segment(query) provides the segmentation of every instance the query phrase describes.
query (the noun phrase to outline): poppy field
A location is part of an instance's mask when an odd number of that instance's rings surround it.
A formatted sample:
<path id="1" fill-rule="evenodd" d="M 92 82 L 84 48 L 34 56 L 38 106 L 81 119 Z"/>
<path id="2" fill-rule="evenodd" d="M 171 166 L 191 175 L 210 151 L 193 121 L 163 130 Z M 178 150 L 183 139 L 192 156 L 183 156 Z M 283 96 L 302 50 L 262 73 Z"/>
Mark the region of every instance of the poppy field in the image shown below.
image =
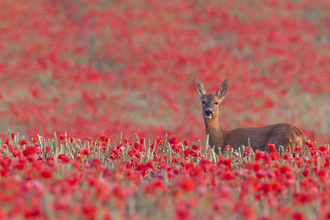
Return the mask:
<path id="1" fill-rule="evenodd" d="M 46 139 L 41 136 L 33 136 L 28 140 L 20 137 L 12 132 L 3 142 L 0 169 L 1 178 L 0 185 L 0 219 L 32 218 L 37 219 L 230 219 L 330 219 L 330 206 L 329 175 L 330 157 L 329 145 L 317 146 L 315 142 L 308 141 L 302 146 L 296 146 L 286 150 L 269 145 L 269 152 L 254 151 L 246 145 L 234 152 L 229 146 L 221 150 L 222 154 L 216 155 L 213 149 L 201 144 L 192 144 L 185 140 L 181 141 L 177 138 L 159 137 L 151 142 L 137 136 L 132 140 L 120 137 L 117 141 L 103 134 L 98 140 L 88 139 L 84 141 L 70 137 L 65 134 L 55 135 L 53 139 Z"/>
<path id="2" fill-rule="evenodd" d="M 7 219 L 266 219 L 330 219 L 329 191 L 330 139 L 330 1 L 257 0 L 253 1 L 175 0 L 163 1 L 58 0 L 4 1 L 0 1 L 0 135 L 2 147 L 0 151 L 0 219 Z M 220 124 L 225 129 L 262 126 L 283 122 L 294 124 L 306 134 L 306 141 L 289 149 L 275 148 L 270 143 L 268 152 L 252 151 L 248 145 L 235 152 L 228 146 L 217 156 L 207 143 L 200 101 L 194 90 L 193 79 L 198 78 L 206 87 L 208 93 L 215 93 L 223 80 L 229 79 L 228 93 L 220 106 Z"/>
<path id="3" fill-rule="evenodd" d="M 40 1 L 35 0 L 27 2 L 1 1 L 0 22 L 0 130 L 4 136 L 8 129 L 28 135 L 41 134 L 46 137 L 52 138 L 54 131 L 76 137 L 95 137 L 103 134 L 118 135 L 122 132 L 130 138 L 136 133 L 140 136 L 152 139 L 169 134 L 181 139 L 196 141 L 205 136 L 200 102 L 194 91 L 193 79 L 197 78 L 204 83 L 210 93 L 214 93 L 224 79 L 229 79 L 229 90 L 220 107 L 221 126 L 226 129 L 246 126 L 251 127 L 284 122 L 291 123 L 302 129 L 309 139 L 325 143 L 329 141 L 330 125 L 329 96 L 330 92 L 329 15 L 329 3 L 325 1 L 316 2 L 304 1 L 255 1 L 240 3 L 221 1 L 147 1 L 98 1 L 82 0 L 77 2 L 62 0 Z"/>

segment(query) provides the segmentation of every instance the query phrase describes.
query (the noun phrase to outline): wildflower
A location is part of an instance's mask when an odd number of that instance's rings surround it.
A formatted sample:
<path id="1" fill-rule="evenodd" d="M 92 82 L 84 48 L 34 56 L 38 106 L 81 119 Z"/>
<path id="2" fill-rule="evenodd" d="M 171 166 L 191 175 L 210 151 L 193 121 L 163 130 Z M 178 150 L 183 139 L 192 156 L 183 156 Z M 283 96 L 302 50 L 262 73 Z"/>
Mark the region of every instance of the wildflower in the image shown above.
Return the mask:
<path id="1" fill-rule="evenodd" d="M 189 219 L 189 218 L 191 214 L 189 209 L 184 205 L 177 205 L 179 206 L 175 206 L 175 214 L 177 218 L 181 220 L 182 218 L 182 220 L 185 219 Z"/>
<path id="2" fill-rule="evenodd" d="M 141 158 L 142 154 L 140 152 L 136 152 L 138 153 L 135 153 L 135 157 L 140 158 Z"/>
<path id="3" fill-rule="evenodd" d="M 52 172 L 48 170 L 43 170 L 42 172 L 41 170 L 40 176 L 43 178 L 48 179 L 52 178 Z"/>
<path id="4" fill-rule="evenodd" d="M 143 151 L 144 149 L 144 148 L 143 144 L 139 143 L 140 142 L 135 142 L 134 144 L 134 148 L 140 151 Z"/>
<path id="5" fill-rule="evenodd" d="M 268 144 L 269 151 L 272 152 L 277 152 L 276 148 L 274 144 Z"/>
<path id="6" fill-rule="evenodd" d="M 65 134 L 60 134 L 58 137 L 58 138 L 60 141 L 64 141 L 66 138 Z"/>
<path id="7" fill-rule="evenodd" d="M 174 138 L 170 138 L 169 141 L 170 144 L 176 144 L 180 143 L 180 140 L 178 138 L 172 137 Z"/>
<path id="8" fill-rule="evenodd" d="M 153 168 L 154 166 L 154 164 L 152 160 L 148 161 L 145 165 L 150 168 Z"/>
<path id="9" fill-rule="evenodd" d="M 27 144 L 27 141 L 24 139 L 20 139 L 18 142 L 19 145 L 22 146 Z"/>
<path id="10" fill-rule="evenodd" d="M 85 155 L 90 156 L 91 154 L 90 149 L 88 148 L 80 148 L 79 152 L 81 155 Z"/>
<path id="11" fill-rule="evenodd" d="M 327 151 L 329 149 L 325 146 L 319 146 L 319 150 L 323 152 Z"/>
<path id="12" fill-rule="evenodd" d="M 194 144 L 193 146 L 192 144 L 192 149 L 194 150 L 198 150 L 200 147 L 199 146 Z"/>
<path id="13" fill-rule="evenodd" d="M 181 188 L 188 192 L 193 192 L 195 188 L 195 186 L 194 182 L 191 178 L 187 176 L 183 176 L 179 181 L 179 184 Z"/>
<path id="14" fill-rule="evenodd" d="M 28 145 L 28 147 L 27 145 L 23 151 L 23 155 L 25 156 L 29 155 L 33 155 L 34 154 L 38 152 L 36 151 L 38 151 L 36 146 L 34 145 Z"/>

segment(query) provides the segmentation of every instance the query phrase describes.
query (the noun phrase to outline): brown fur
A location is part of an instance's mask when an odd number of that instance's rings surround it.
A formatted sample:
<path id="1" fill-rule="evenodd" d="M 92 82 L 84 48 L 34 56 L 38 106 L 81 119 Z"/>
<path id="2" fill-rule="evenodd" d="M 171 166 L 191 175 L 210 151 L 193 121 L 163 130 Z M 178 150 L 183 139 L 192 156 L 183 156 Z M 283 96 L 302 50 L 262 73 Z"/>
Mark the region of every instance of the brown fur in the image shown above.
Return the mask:
<path id="1" fill-rule="evenodd" d="M 209 134 L 209 146 L 215 146 L 215 152 L 219 155 L 219 148 L 224 149 L 225 145 L 230 145 L 235 150 L 236 150 L 243 145 L 248 146 L 248 138 L 250 138 L 251 147 L 256 150 L 268 151 L 268 144 L 274 144 L 278 150 L 280 144 L 285 148 L 286 148 L 292 145 L 296 146 L 298 143 L 298 139 L 300 139 L 300 143 L 303 143 L 305 135 L 300 129 L 291 124 L 281 123 L 262 127 L 250 128 L 239 128 L 231 130 L 222 129 L 219 123 L 219 106 L 225 95 L 228 89 L 228 80 L 225 80 L 220 86 L 216 94 L 206 94 L 206 91 L 202 83 L 195 79 L 195 90 L 202 102 L 204 121 L 206 130 L 206 134 Z M 208 113 L 212 112 L 212 118 L 205 117 L 207 109 Z"/>

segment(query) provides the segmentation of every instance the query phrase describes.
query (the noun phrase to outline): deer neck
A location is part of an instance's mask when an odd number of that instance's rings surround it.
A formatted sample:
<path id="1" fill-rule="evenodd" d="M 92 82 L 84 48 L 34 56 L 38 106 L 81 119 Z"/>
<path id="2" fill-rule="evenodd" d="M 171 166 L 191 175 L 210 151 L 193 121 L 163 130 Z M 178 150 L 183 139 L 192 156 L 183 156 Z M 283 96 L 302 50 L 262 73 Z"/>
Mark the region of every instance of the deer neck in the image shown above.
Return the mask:
<path id="1" fill-rule="evenodd" d="M 210 119 L 208 118 L 204 118 L 204 122 L 205 124 L 206 130 L 211 129 L 221 129 L 218 119 L 218 117 L 215 117 Z"/>
<path id="2" fill-rule="evenodd" d="M 224 131 L 221 127 L 217 118 L 218 117 L 210 119 L 204 118 L 204 121 L 206 129 L 206 134 L 210 135 L 209 136 L 209 144 L 211 147 L 216 146 L 215 150 L 218 154 L 218 148 L 222 148 L 223 147 L 224 139 Z"/>

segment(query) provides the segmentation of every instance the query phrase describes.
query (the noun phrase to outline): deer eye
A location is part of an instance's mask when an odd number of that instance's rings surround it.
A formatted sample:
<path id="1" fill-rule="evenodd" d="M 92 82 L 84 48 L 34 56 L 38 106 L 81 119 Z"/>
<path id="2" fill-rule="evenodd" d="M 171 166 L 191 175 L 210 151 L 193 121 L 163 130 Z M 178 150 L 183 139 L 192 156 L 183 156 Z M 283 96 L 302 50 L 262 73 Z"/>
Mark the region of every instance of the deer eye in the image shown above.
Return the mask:
<path id="1" fill-rule="evenodd" d="M 218 102 L 213 103 L 216 105 L 217 105 L 220 103 Z"/>

